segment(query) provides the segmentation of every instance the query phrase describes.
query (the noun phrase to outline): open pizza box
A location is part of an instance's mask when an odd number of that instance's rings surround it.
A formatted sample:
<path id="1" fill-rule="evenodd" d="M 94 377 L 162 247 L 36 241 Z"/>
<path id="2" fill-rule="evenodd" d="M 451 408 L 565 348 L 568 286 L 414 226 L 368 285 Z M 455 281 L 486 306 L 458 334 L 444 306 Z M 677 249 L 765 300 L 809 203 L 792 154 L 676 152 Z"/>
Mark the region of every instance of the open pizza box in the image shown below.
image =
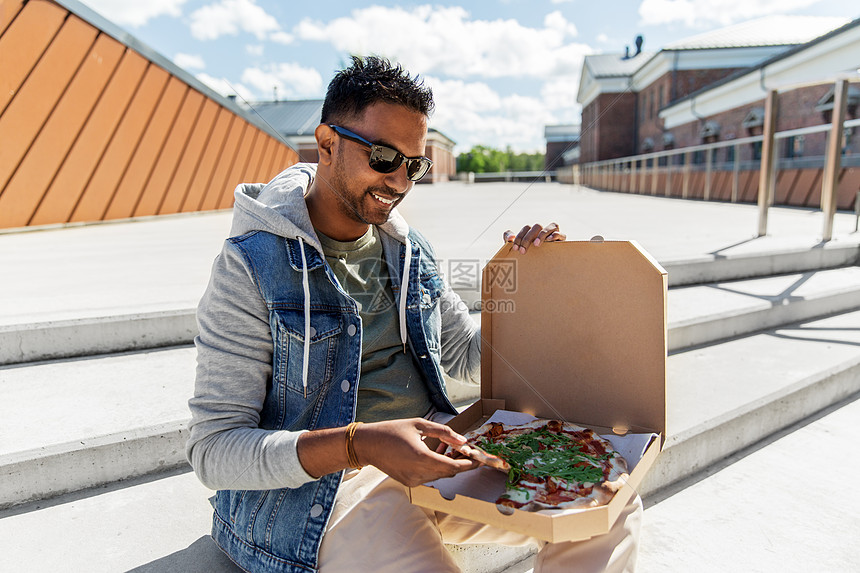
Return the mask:
<path id="1" fill-rule="evenodd" d="M 494 502 L 505 490 L 505 474 L 485 467 L 410 489 L 413 504 L 554 542 L 582 540 L 609 532 L 661 451 L 665 433 L 666 407 L 665 393 L 667 344 L 666 317 L 667 272 L 633 241 L 604 241 L 598 237 L 589 241 L 546 243 L 522 256 L 506 245 L 489 262 L 483 271 L 481 399 L 447 423 L 460 433 L 479 427 L 491 417 L 523 414 L 567 421 L 593 429 L 608 439 L 627 458 L 629 480 L 607 505 L 589 508 L 532 512 L 499 507 Z"/>

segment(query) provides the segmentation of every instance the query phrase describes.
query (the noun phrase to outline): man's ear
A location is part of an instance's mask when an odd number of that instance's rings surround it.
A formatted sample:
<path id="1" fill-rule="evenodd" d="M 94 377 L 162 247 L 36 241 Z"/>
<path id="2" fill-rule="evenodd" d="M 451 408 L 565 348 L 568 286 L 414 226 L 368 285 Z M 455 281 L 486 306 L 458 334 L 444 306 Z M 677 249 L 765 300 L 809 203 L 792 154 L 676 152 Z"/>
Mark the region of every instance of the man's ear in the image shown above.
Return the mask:
<path id="1" fill-rule="evenodd" d="M 334 131 L 328 125 L 320 123 L 315 130 L 315 137 L 317 142 L 319 158 L 319 164 L 331 165 L 332 159 L 334 140 Z"/>

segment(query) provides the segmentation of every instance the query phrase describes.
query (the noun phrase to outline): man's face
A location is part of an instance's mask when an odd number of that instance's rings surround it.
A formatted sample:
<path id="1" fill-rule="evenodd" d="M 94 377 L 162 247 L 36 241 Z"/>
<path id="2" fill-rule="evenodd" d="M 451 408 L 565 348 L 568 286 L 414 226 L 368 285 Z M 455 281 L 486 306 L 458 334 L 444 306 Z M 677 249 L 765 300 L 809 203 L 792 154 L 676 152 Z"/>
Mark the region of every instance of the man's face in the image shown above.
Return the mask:
<path id="1" fill-rule="evenodd" d="M 386 222 L 392 209 L 400 202 L 415 184 L 407 178 L 405 165 L 401 165 L 396 171 L 386 174 L 375 171 L 368 164 L 370 149 L 360 143 L 335 135 L 336 142 L 333 149 L 330 187 L 340 208 L 341 215 L 356 223 L 380 225 Z M 345 121 L 343 127 L 374 143 L 394 148 L 407 157 L 424 156 L 427 130 L 425 115 L 394 104 L 378 103 L 367 108 L 359 118 Z"/>

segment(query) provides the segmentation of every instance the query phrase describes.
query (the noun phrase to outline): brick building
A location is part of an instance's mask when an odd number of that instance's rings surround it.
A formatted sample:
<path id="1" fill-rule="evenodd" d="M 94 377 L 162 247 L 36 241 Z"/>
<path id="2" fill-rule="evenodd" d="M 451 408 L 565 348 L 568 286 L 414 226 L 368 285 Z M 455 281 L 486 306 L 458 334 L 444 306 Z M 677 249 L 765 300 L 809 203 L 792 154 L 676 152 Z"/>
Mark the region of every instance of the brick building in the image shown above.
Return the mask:
<path id="1" fill-rule="evenodd" d="M 580 125 L 546 125 L 545 132 L 546 148 L 544 166 L 545 171 L 553 171 L 560 167 L 570 165 L 578 162 L 580 157 L 580 149 L 579 145 L 580 135 Z"/>
<path id="2" fill-rule="evenodd" d="M 729 137 L 742 137 L 760 129 L 764 94 L 761 85 L 772 85 L 772 79 L 760 84 L 757 74 L 782 59 L 806 50 L 815 59 L 821 56 L 810 48 L 857 25 L 856 20 L 835 31 L 846 20 L 799 16 L 771 16 L 697 35 L 668 45 L 655 52 L 641 52 L 641 41 L 633 56 L 614 54 L 586 56 L 577 98 L 582 107 L 581 163 L 603 160 L 699 144 Z M 819 87 L 796 97 L 804 106 L 794 108 L 806 123 L 813 120 L 811 113 L 824 95 Z M 748 77 L 747 92 L 725 95 L 736 88 L 720 91 L 721 103 L 715 109 L 706 95 L 719 86 L 736 85 L 737 77 Z M 829 67 L 812 64 L 812 76 L 821 77 Z M 781 121 L 787 126 L 797 124 L 787 117 Z M 856 54 L 859 45 L 856 41 L 848 54 Z M 810 76 L 806 69 L 797 76 Z M 755 92 L 755 97 L 750 98 L 748 91 Z M 783 84 L 789 78 L 781 77 Z M 858 62 L 855 56 L 854 70 Z"/>

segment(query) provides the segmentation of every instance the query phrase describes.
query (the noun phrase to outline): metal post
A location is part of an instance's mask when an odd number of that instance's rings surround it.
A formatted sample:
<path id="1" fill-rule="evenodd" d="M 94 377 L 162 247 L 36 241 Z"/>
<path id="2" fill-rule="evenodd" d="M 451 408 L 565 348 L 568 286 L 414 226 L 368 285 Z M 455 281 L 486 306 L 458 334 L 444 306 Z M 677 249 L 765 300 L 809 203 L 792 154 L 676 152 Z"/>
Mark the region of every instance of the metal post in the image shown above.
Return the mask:
<path id="1" fill-rule="evenodd" d="M 838 79 L 835 85 L 834 92 L 834 100 L 832 114 L 832 124 L 828 140 L 822 186 L 821 207 L 824 214 L 824 224 L 822 238 L 825 242 L 831 240 L 836 207 L 836 193 L 841 165 L 843 134 L 843 125 L 846 113 L 845 106 L 848 87 L 848 82 L 844 79 Z"/>
<path id="2" fill-rule="evenodd" d="M 706 159 L 705 182 L 703 199 L 707 202 L 710 198 L 711 186 L 712 171 L 712 167 L 713 149 L 708 149 L 705 151 L 706 155 Z"/>
<path id="3" fill-rule="evenodd" d="M 767 234 L 767 220 L 770 194 L 774 180 L 775 154 L 775 131 L 777 114 L 778 94 L 777 90 L 770 90 L 767 95 L 765 107 L 764 127 L 758 196 L 759 219 L 758 230 L 758 236 L 763 236 Z"/>
<path id="4" fill-rule="evenodd" d="M 638 192 L 637 177 L 637 161 L 633 160 L 630 164 L 630 168 L 631 170 L 629 180 L 628 192 L 633 193 Z"/>
<path id="5" fill-rule="evenodd" d="M 734 155 L 733 172 L 732 187 L 731 202 L 734 203 L 738 200 L 740 172 L 740 157 L 741 147 L 737 143 L 734 147 Z"/>
<path id="6" fill-rule="evenodd" d="M 672 177 L 672 160 L 673 156 L 668 154 L 667 159 L 666 172 L 666 176 L 664 194 L 667 197 L 669 197 L 671 193 Z"/>
<path id="7" fill-rule="evenodd" d="M 855 225 L 854 232 L 858 232 L 858 224 L 860 224 L 860 191 L 858 191 L 855 198 Z"/>
<path id="8" fill-rule="evenodd" d="M 658 178 L 659 174 L 658 165 L 659 161 L 656 156 L 652 156 L 651 161 L 651 196 L 657 196 Z"/>
<path id="9" fill-rule="evenodd" d="M 682 185 L 682 198 L 688 198 L 689 192 L 689 188 L 691 172 L 691 153 L 687 152 L 683 155 L 684 159 L 684 167 Z"/>

